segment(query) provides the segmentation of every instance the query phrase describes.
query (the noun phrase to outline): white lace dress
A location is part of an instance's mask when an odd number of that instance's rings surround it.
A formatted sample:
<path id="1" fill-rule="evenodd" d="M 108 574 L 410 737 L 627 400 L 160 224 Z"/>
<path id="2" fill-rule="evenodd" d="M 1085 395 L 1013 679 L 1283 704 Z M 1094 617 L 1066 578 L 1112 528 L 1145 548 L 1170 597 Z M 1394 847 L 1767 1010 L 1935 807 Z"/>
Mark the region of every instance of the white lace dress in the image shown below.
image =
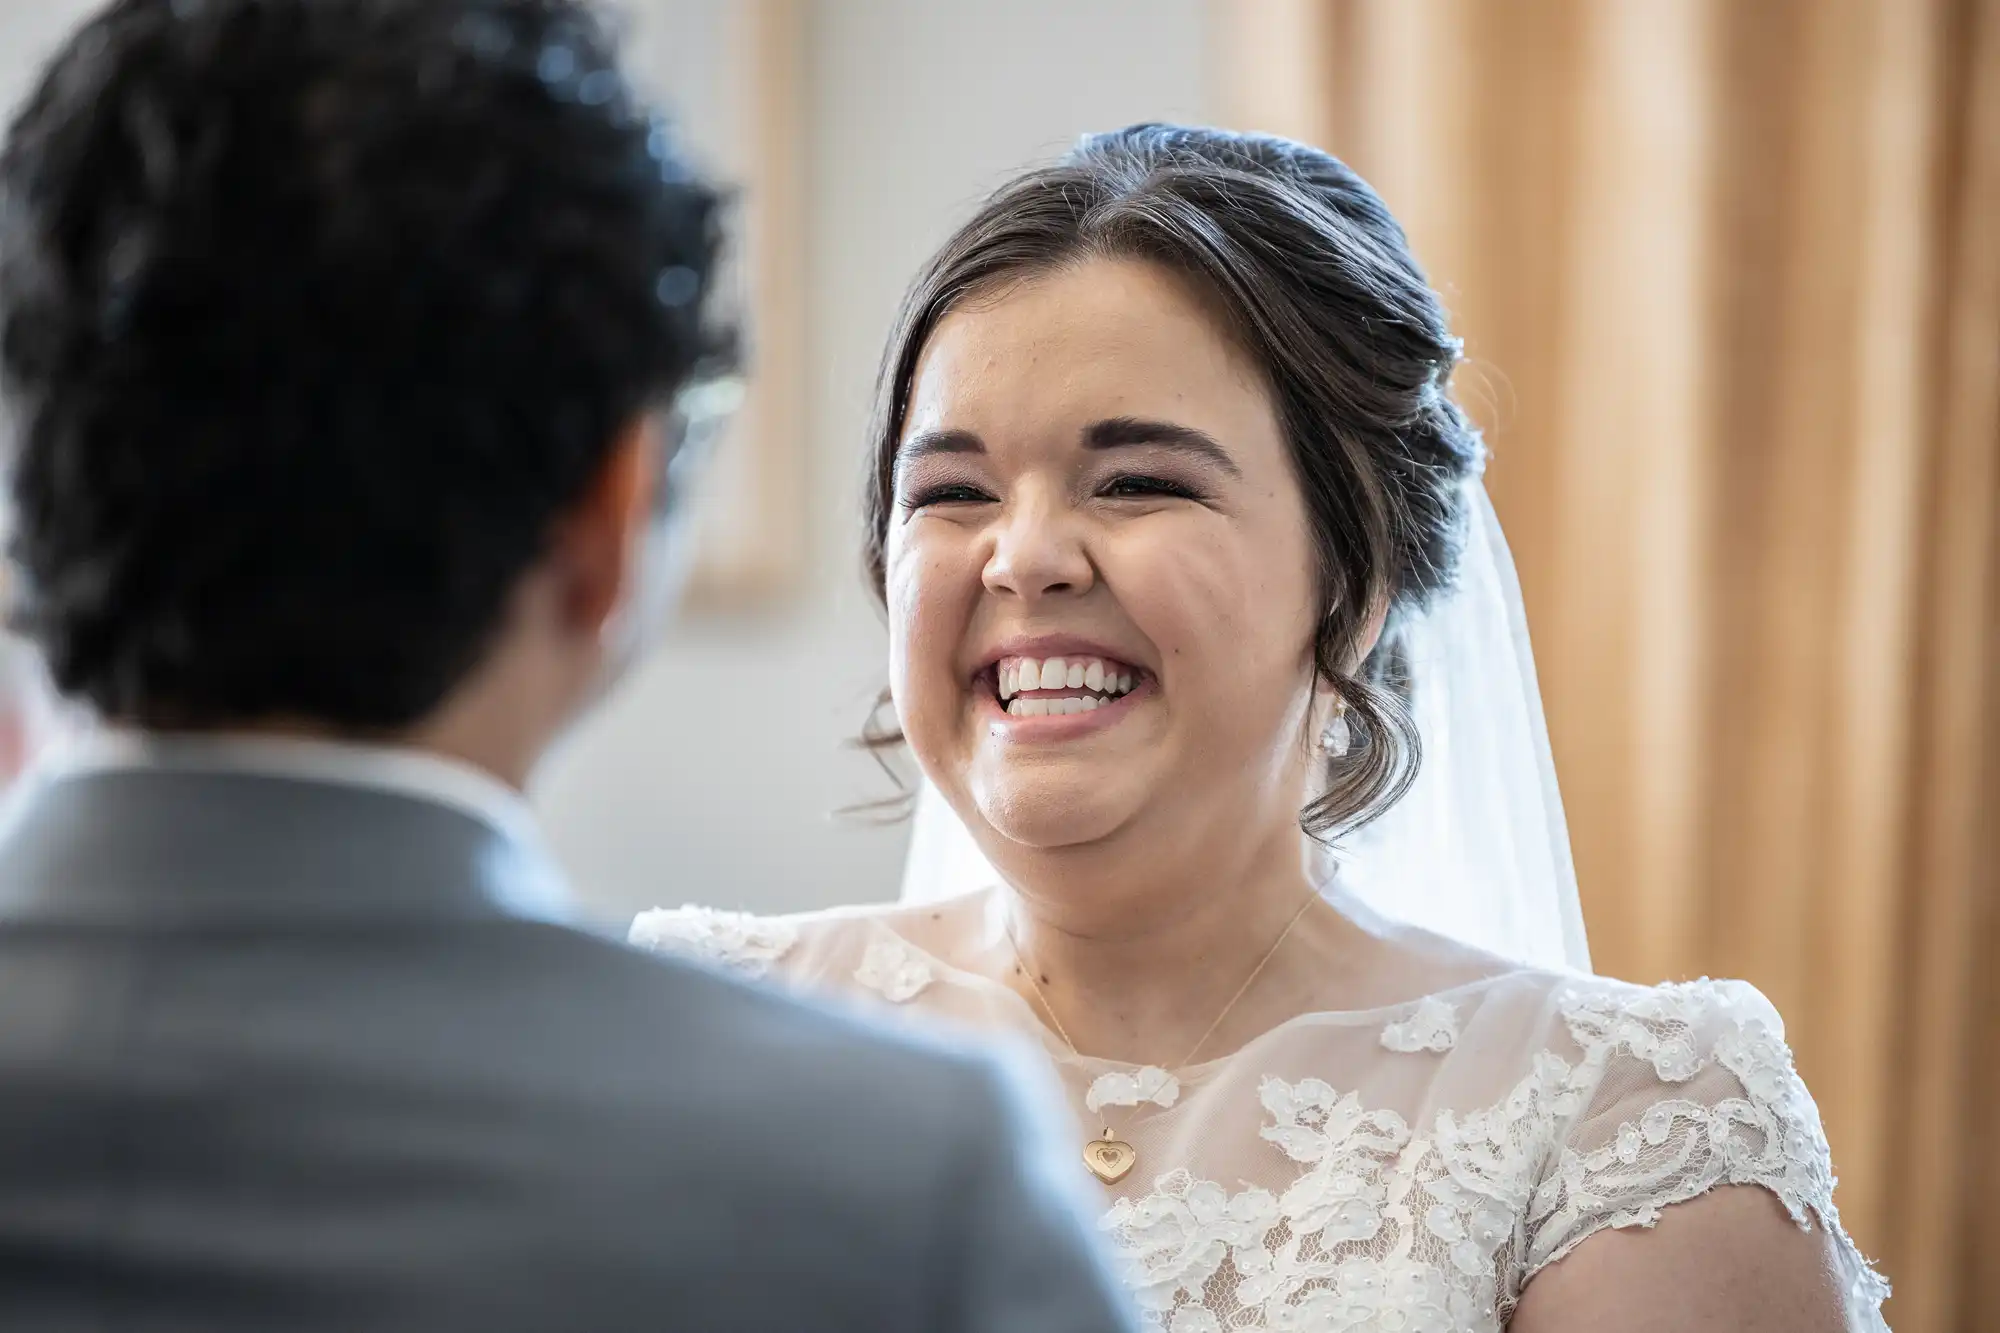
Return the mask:
<path id="1" fill-rule="evenodd" d="M 861 990 L 886 1005 L 982 1027 L 1015 1029 L 1039 1042 L 1060 1074 L 1084 1140 L 1108 1125 L 1137 1150 L 1137 1167 L 1108 1193 L 1100 1231 L 1149 1324 L 1172 1333 L 1501 1330 L 1530 1278 L 1596 1232 L 1654 1223 L 1663 1209 L 1726 1183 L 1768 1188 L 1801 1227 L 1826 1234 L 1855 1330 L 1885 1329 L 1878 1307 L 1888 1291 L 1839 1227 L 1829 1153 L 1815 1104 L 1795 1072 L 1778 1014 L 1751 985 L 1708 981 L 1649 989 L 1593 978 L 1524 969 L 1379 1009 L 1306 1014 L 1281 1024 L 1228 1057 L 1172 1073 L 1069 1053 L 1011 988 L 947 964 L 906 940 L 882 908 L 773 919 L 690 908 L 644 913 L 632 928 L 634 942 L 811 989 Z"/>

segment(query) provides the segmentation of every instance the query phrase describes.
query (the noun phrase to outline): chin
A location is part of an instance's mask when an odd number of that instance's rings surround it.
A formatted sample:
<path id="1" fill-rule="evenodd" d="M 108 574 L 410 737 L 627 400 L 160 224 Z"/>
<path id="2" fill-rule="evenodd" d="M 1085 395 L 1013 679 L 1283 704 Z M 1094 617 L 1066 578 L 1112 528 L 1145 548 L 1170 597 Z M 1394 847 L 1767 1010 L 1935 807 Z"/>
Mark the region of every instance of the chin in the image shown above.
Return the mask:
<path id="1" fill-rule="evenodd" d="M 1032 848 L 1050 850 L 1100 841 L 1118 832 L 1138 813 L 1139 801 L 1101 773 L 1064 776 L 1044 773 L 1032 775 L 1005 775 L 984 781 L 974 777 L 971 800 L 983 820 L 1002 838 Z"/>

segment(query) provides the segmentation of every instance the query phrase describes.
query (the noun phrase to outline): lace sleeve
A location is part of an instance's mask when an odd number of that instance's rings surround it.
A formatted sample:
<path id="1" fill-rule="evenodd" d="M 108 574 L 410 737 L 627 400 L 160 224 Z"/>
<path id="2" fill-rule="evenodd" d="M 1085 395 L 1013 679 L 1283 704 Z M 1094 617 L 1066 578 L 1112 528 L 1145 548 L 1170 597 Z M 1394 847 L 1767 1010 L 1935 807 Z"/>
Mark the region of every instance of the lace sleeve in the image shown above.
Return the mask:
<path id="1" fill-rule="evenodd" d="M 692 906 L 675 909 L 652 909 L 638 914 L 629 930 L 630 943 L 658 952 L 675 954 L 752 978 L 761 978 L 786 957 L 797 941 L 797 927 L 787 920 Z"/>
<path id="2" fill-rule="evenodd" d="M 1527 1276 L 1563 1257 L 1591 1235 L 1609 1228 L 1653 1226 L 1665 1208 L 1726 1184 L 1757 1185 L 1774 1193 L 1800 1228 L 1826 1230 L 1854 1330 L 1886 1330 L 1879 1309 L 1889 1290 L 1842 1230 L 1835 1202 L 1830 1153 L 1816 1105 L 1795 1069 L 1779 1015 L 1760 992 L 1745 983 L 1703 981 L 1636 992 L 1583 991 L 1564 999 L 1561 1014 L 1583 1055 L 1578 1073 L 1593 1092 L 1552 1153 L 1534 1196 L 1528 1219 Z"/>

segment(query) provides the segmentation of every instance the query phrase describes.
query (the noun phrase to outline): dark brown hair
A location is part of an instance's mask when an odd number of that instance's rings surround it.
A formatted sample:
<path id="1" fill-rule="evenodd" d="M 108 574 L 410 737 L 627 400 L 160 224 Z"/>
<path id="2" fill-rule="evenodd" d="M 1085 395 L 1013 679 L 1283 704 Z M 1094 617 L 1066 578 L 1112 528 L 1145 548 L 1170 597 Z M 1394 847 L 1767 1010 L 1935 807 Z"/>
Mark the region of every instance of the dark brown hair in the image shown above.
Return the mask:
<path id="1" fill-rule="evenodd" d="M 1336 158 L 1297 142 L 1210 129 L 1146 124 L 1085 138 L 1058 163 L 1021 175 L 994 194 L 944 245 L 912 284 L 889 342 L 879 391 L 872 468 L 864 500 L 866 567 L 878 599 L 885 594 L 885 548 L 893 501 L 895 460 L 916 365 L 937 324 L 959 303 L 998 284 L 1099 257 L 1159 263 L 1196 284 L 1265 381 L 1287 440 L 1312 530 L 1319 588 L 1315 667 L 1347 702 L 1355 744 L 1344 759 L 1330 760 L 1324 790 L 1301 815 L 1305 830 L 1324 838 L 1366 822 L 1393 804 L 1415 776 L 1421 747 L 1402 701 L 1407 682 L 1396 630 L 1453 578 L 1465 523 L 1463 481 L 1482 465 L 1480 437 L 1446 390 L 1461 348 L 1394 218 L 1370 187 Z M 1375 609 L 1387 607 L 1383 639 L 1364 664 L 1351 661 Z M 900 742 L 895 728 L 874 723 L 863 739 L 872 748 Z"/>

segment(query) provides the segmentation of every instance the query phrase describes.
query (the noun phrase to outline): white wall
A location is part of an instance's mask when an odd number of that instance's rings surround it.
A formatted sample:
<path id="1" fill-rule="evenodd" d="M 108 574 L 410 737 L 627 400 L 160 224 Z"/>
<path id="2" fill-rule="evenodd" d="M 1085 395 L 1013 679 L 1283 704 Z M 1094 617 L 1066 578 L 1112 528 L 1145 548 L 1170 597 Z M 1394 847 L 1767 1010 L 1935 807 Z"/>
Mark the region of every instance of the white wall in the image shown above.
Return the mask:
<path id="1" fill-rule="evenodd" d="M 647 905 L 693 901 L 783 910 L 893 895 L 905 834 L 834 819 L 836 808 L 888 791 L 867 758 L 843 750 L 883 679 L 881 628 L 859 577 L 855 508 L 869 390 L 888 323 L 907 277 L 972 205 L 1016 167 L 1056 154 L 1080 133 L 1143 119 L 1202 119 L 1205 106 L 1202 0 L 818 0 L 810 6 L 807 349 L 811 372 L 806 413 L 813 519 L 814 579 L 795 606 L 761 618 L 685 625 L 651 665 L 554 759 L 538 796 L 553 838 L 589 910 L 614 919 Z M 721 95 L 707 69 L 676 58 L 674 30 L 707 31 L 727 0 L 629 0 L 640 21 L 634 54 L 660 81 L 679 84 L 696 142 Z M 16 101 L 47 45 L 92 6 L 80 0 L 0 0 L 0 102 Z"/>
<path id="2" fill-rule="evenodd" d="M 28 90 L 41 60 L 82 17 L 99 7 L 88 0 L 0 0 L 0 104 L 11 110 Z"/>

